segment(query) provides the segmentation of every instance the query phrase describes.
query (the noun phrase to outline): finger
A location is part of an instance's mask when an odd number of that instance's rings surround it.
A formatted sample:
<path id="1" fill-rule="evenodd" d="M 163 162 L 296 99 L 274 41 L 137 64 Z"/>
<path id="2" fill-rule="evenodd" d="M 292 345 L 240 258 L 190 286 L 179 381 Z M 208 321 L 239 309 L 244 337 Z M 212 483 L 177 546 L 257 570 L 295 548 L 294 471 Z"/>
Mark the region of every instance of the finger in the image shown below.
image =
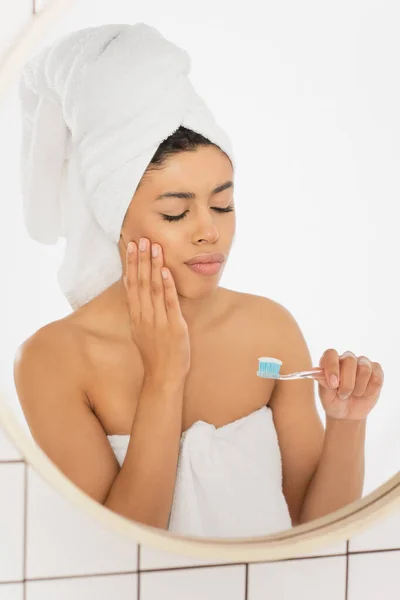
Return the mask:
<path id="1" fill-rule="evenodd" d="M 152 299 L 154 314 L 154 321 L 156 325 L 161 326 L 166 325 L 168 321 L 165 303 L 165 295 L 163 279 L 161 273 L 161 269 L 163 266 L 163 258 L 161 245 L 156 244 L 151 244 L 152 252 L 152 264 L 151 281 Z"/>
<path id="2" fill-rule="evenodd" d="M 347 351 L 340 356 L 340 376 L 339 387 L 337 393 L 340 399 L 345 399 L 353 392 L 356 380 L 357 368 L 358 364 L 357 362 L 357 358 L 351 351 Z"/>
<path id="3" fill-rule="evenodd" d="M 325 351 L 320 360 L 319 366 L 323 368 L 325 377 L 327 381 L 331 388 L 337 388 L 339 384 L 340 378 L 340 372 L 339 357 L 338 352 L 334 349 L 329 349 Z"/>
<path id="4" fill-rule="evenodd" d="M 358 363 L 356 376 L 356 380 L 353 392 L 353 396 L 359 397 L 363 396 L 365 392 L 371 376 L 372 374 L 372 365 L 368 358 L 364 356 L 360 356 L 358 359 Z"/>
<path id="5" fill-rule="evenodd" d="M 383 370 L 380 364 L 375 362 L 371 362 L 372 366 L 372 373 L 365 391 L 364 396 L 365 399 L 370 399 L 375 397 L 379 393 L 380 389 L 383 385 L 384 379 L 384 375 Z"/>
<path id="6" fill-rule="evenodd" d="M 150 248 L 150 241 L 146 238 L 141 238 L 139 245 L 138 277 L 138 284 L 139 296 L 141 311 L 141 319 L 149 323 L 153 323 L 153 308 L 150 284 L 151 286 L 151 271 Z"/>
<path id="7" fill-rule="evenodd" d="M 132 246 L 128 243 L 128 248 L 132 248 L 132 252 L 126 251 L 126 265 L 124 278 L 124 282 L 127 294 L 130 314 L 131 319 L 136 323 L 140 318 L 140 304 L 138 290 L 137 267 L 137 247 L 135 242 L 131 242 Z"/>
<path id="8" fill-rule="evenodd" d="M 164 284 L 165 302 L 166 309 L 167 315 L 168 320 L 171 325 L 175 324 L 176 325 L 181 324 L 183 317 L 181 312 L 179 300 L 174 280 L 171 273 L 169 269 L 163 266 L 162 271 Z"/>

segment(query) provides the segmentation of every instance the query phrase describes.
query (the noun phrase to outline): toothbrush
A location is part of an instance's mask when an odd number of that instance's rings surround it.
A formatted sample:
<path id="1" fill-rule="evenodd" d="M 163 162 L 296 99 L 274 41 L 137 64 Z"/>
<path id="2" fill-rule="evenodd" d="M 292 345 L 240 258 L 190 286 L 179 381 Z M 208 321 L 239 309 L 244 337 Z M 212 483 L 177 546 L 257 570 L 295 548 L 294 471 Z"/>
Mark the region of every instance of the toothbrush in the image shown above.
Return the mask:
<path id="1" fill-rule="evenodd" d="M 312 371 L 302 371 L 294 373 L 283 375 L 278 375 L 282 364 L 281 360 L 270 357 L 258 357 L 259 365 L 259 369 L 257 373 L 258 377 L 285 380 L 291 380 L 305 378 L 311 378 L 316 375 L 325 373 L 323 369 L 316 369 Z"/>

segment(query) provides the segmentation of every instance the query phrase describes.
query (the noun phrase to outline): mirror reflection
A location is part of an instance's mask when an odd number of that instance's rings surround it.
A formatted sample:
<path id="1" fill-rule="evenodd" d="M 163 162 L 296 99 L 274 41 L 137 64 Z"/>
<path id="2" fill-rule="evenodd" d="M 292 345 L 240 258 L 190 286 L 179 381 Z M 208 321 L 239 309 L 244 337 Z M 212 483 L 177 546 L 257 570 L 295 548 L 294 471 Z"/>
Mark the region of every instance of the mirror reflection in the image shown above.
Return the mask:
<path id="1" fill-rule="evenodd" d="M 100 25 L 74 29 L 45 46 L 27 62 L 19 80 L 21 139 L 21 229 L 39 258 L 45 244 L 59 260 L 57 282 L 60 304 L 21 322 L 10 335 L 13 344 L 12 373 L 17 400 L 33 439 L 65 474 L 87 494 L 111 510 L 136 521 L 184 535 L 230 538 L 267 535 L 322 517 L 362 497 L 392 474 L 397 448 L 380 470 L 370 471 L 368 459 L 382 443 L 382 422 L 388 439 L 393 439 L 393 405 L 382 397 L 386 394 L 388 342 L 380 327 L 362 321 L 368 311 L 381 306 L 369 292 L 368 263 L 351 254 L 351 265 L 346 265 L 346 227 L 354 237 L 348 249 L 373 244 L 363 232 L 356 199 L 346 224 L 330 197 L 317 199 L 317 186 L 308 199 L 305 188 L 292 199 L 288 182 L 274 199 L 269 192 L 279 179 L 268 159 L 273 150 L 257 155 L 269 142 L 264 128 L 261 145 L 251 147 L 258 134 L 246 107 L 241 118 L 252 127 L 234 144 L 223 122 L 192 83 L 190 53 L 159 28 L 142 22 L 131 25 Z M 352 293 L 348 286 L 351 276 L 358 282 Z M 306 158 L 307 177 L 316 175 Z M 54 262 L 44 276 L 54 279 Z M 353 202 L 353 190 L 340 206 Z M 17 303 L 12 314 L 13 324 L 18 320 Z M 240 175 L 241 160 L 248 170 Z"/>

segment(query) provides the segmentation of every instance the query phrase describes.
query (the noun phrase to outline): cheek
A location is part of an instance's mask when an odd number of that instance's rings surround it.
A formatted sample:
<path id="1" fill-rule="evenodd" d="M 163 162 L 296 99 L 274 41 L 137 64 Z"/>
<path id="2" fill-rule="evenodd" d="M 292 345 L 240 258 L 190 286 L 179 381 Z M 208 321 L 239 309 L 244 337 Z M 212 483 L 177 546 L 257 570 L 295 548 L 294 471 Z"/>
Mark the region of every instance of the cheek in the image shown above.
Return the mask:
<path id="1" fill-rule="evenodd" d="M 182 261 L 182 248 L 186 247 L 183 242 L 181 234 L 176 231 L 173 226 L 168 228 L 168 223 L 166 227 L 160 227 L 154 239 L 154 241 L 161 245 L 164 259 L 164 261 L 167 265 L 172 267 Z"/>
<path id="2" fill-rule="evenodd" d="M 169 261 L 172 265 L 182 260 L 179 258 L 182 246 L 182 233 L 174 226 L 167 222 L 158 221 L 157 224 L 149 220 L 145 223 L 142 222 L 140 226 L 132 227 L 130 231 L 136 236 L 132 239 L 139 241 L 139 237 L 145 237 L 150 240 L 151 244 L 157 243 L 161 246 L 165 263 L 168 264 Z"/>
<path id="3" fill-rule="evenodd" d="M 220 235 L 227 239 L 228 239 L 232 238 L 235 234 L 236 230 L 236 220 L 234 216 L 232 219 L 229 219 L 229 222 L 226 222 L 223 227 L 220 228 Z"/>
<path id="4" fill-rule="evenodd" d="M 128 216 L 126 216 L 121 229 L 121 232 L 124 238 L 125 239 L 134 241 L 138 241 L 140 236 L 142 235 L 142 229 L 141 220 L 134 215 L 131 210 Z"/>
<path id="5" fill-rule="evenodd" d="M 133 240 L 138 243 L 141 237 L 145 237 L 153 241 L 159 241 L 155 238 L 160 236 L 154 236 L 155 230 L 154 223 L 153 226 L 150 220 L 142 218 L 144 217 L 134 219 L 134 216 L 131 216 L 124 226 L 124 237 Z"/>

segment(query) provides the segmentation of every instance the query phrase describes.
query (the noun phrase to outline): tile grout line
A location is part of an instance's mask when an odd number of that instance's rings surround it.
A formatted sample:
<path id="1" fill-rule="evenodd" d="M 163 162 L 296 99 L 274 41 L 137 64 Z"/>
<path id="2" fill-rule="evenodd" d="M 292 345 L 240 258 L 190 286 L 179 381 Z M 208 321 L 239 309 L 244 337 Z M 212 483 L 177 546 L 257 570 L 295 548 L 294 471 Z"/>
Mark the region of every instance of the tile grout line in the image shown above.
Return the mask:
<path id="1" fill-rule="evenodd" d="M 195 565 L 180 567 L 169 567 L 154 569 L 145 569 L 141 571 L 126 571 L 90 573 L 71 575 L 52 576 L 42 577 L 35 577 L 25 578 L 21 583 L 21 580 L 14 580 L 0 581 L 0 585 L 15 584 L 28 582 L 47 581 L 77 579 L 92 577 L 96 577 L 113 576 L 135 574 L 139 575 L 140 572 L 151 573 L 185 570 L 189 570 L 216 567 L 233 566 L 240 566 L 244 563 L 223 563 L 221 564 Z M 296 559 L 290 559 L 274 561 L 255 561 L 251 563 L 246 563 L 246 571 L 250 564 L 270 564 L 284 562 L 291 560 L 302 560 L 305 558 L 311 559 L 326 558 L 331 558 L 343 556 L 348 556 L 345 554 L 338 554 L 336 555 L 331 555 L 312 557 L 303 557 Z M 393 552 L 399 552 L 400 548 L 393 548 L 393 549 L 350 552 L 348 554 L 349 559 L 352 554 L 356 555 L 373 554 Z"/>
<path id="2" fill-rule="evenodd" d="M 232 566 L 242 566 L 244 563 L 225 563 L 217 564 L 198 565 L 190 565 L 179 567 L 163 567 L 151 569 L 144 569 L 129 571 L 104 572 L 54 576 L 40 577 L 28 577 L 25 581 L 29 582 L 53 580 L 60 580 L 75 579 L 89 577 L 116 576 L 120 575 L 146 573 L 152 573 L 185 570 L 216 568 L 220 568 Z M 311 556 L 289 559 L 285 559 L 274 561 L 255 561 L 245 564 L 271 564 L 300 560 L 316 560 L 326 558 L 333 558 L 346 556 L 346 554 L 335 554 L 331 555 Z M 354 555 L 376 554 L 381 553 L 399 552 L 400 548 L 394 548 L 392 549 L 349 552 L 349 556 Z M 20 579 L 15 581 L 0 581 L 0 585 L 3 583 L 21 583 Z"/>
<path id="3" fill-rule="evenodd" d="M 386 548 L 370 550 L 359 550 L 353 551 L 349 550 L 349 556 L 354 555 L 359 555 L 368 554 L 379 553 L 396 552 L 400 551 L 400 547 L 398 548 Z"/>
<path id="4" fill-rule="evenodd" d="M 37 577 L 26 578 L 27 583 L 28 582 L 57 581 L 75 579 L 89 578 L 104 577 L 111 577 L 123 575 L 134 575 L 138 572 L 135 570 L 128 571 L 104 572 L 93 573 L 89 573 L 70 575 L 56 575 Z M 3 583 L 15 583 L 12 581 L 6 581 Z M 16 582 L 21 583 L 21 580 Z"/>
<path id="5" fill-rule="evenodd" d="M 349 540 L 346 540 L 346 557 L 345 576 L 345 600 L 348 600 L 348 591 L 349 571 Z"/>
<path id="6" fill-rule="evenodd" d="M 141 550 L 141 546 L 139 543 L 137 546 L 137 600 L 140 600 L 140 587 L 141 577 L 140 568 Z"/>
<path id="7" fill-rule="evenodd" d="M 24 504 L 23 527 L 23 600 L 26 600 L 26 582 L 27 560 L 27 510 L 28 488 L 28 465 L 24 460 Z"/>
<path id="8" fill-rule="evenodd" d="M 125 575 L 131 574 L 164 572 L 184 570 L 203 569 L 233 566 L 240 566 L 244 563 L 222 563 L 220 564 L 190 565 L 179 567 L 163 567 L 152 569 L 144 569 L 140 571 L 135 570 L 131 571 L 101 572 L 69 575 L 34 577 L 25 578 L 22 580 L 4 580 L 0 581 L 0 585 L 5 584 L 9 584 L 29 582 L 50 581 L 97 577 Z M 289 559 L 285 559 L 274 561 L 254 561 L 250 563 L 246 563 L 247 566 L 251 564 L 271 564 L 300 560 L 309 560 L 327 558 L 333 558 L 347 556 L 346 554 L 335 554 L 333 555 L 311 556 Z M 399 552 L 400 548 L 393 548 L 389 549 L 380 549 L 374 550 L 349 552 L 348 556 L 354 555 L 379 554 L 395 552 Z"/>
<path id="9" fill-rule="evenodd" d="M 139 573 L 146 573 L 172 571 L 187 570 L 191 570 L 215 568 L 222 568 L 232 566 L 243 566 L 243 562 L 238 563 L 227 563 L 215 564 L 217 563 L 196 565 L 196 564 L 184 566 L 169 567 L 149 568 L 141 569 Z"/>

